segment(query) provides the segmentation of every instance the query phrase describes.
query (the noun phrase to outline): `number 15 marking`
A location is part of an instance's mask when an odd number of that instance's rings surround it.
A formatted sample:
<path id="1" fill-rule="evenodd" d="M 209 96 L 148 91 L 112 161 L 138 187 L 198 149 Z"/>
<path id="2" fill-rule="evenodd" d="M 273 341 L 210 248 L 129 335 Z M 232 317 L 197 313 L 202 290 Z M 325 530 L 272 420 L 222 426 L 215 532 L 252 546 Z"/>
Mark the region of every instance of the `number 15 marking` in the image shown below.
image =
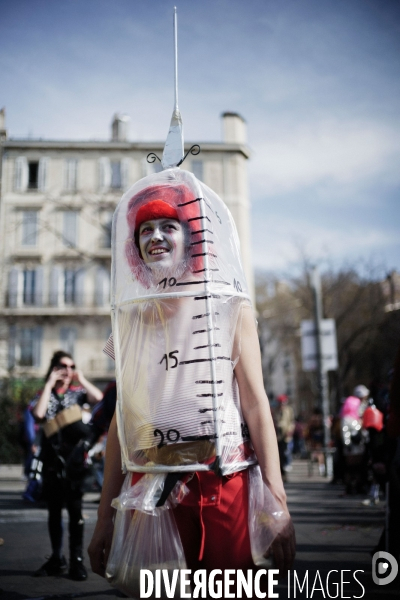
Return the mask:
<path id="1" fill-rule="evenodd" d="M 175 355 L 179 352 L 178 350 L 170 352 L 167 356 L 167 354 L 164 354 L 159 364 L 161 364 L 165 359 L 166 369 L 167 370 L 169 370 L 169 362 L 168 358 L 176 362 L 170 368 L 172 369 L 177 367 L 178 365 L 178 360 Z"/>

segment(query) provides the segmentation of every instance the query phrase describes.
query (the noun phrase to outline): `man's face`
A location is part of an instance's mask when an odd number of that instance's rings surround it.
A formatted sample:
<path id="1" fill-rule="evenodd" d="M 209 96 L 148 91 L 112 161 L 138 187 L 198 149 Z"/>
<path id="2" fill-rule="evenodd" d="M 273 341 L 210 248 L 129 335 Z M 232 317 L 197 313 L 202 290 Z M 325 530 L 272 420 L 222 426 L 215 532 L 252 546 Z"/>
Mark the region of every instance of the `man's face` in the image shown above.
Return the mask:
<path id="1" fill-rule="evenodd" d="M 143 222 L 140 226 L 139 231 L 139 244 L 142 257 L 145 263 L 151 268 L 152 265 L 165 268 L 170 268 L 179 263 L 184 259 L 185 252 L 184 231 L 178 220 L 167 218 L 162 218 Z"/>

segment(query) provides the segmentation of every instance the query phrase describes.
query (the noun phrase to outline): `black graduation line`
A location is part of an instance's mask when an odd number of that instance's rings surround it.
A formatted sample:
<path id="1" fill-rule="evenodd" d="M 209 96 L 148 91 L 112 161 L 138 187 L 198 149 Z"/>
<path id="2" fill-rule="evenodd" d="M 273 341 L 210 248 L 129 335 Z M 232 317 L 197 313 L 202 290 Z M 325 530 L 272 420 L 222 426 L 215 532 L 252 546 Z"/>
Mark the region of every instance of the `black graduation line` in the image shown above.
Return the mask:
<path id="1" fill-rule="evenodd" d="M 206 421 L 200 422 L 200 425 L 211 424 L 214 422 L 210 420 Z"/>
<path id="2" fill-rule="evenodd" d="M 205 329 L 201 330 L 197 330 L 191 333 L 194 334 L 203 333 L 208 332 L 214 330 L 218 331 L 221 329 L 217 327 L 213 328 Z"/>
<path id="3" fill-rule="evenodd" d="M 207 256 L 207 255 L 212 257 L 217 258 L 217 255 L 213 254 L 210 252 L 207 252 L 203 253 L 195 254 L 191 255 L 192 258 L 196 257 Z"/>
<path id="4" fill-rule="evenodd" d="M 211 221 L 208 216 L 198 216 L 200 217 L 195 217 L 188 219 L 188 223 L 189 222 L 197 220 L 206 219 L 211 223 Z"/>
<path id="5" fill-rule="evenodd" d="M 216 343 L 214 344 L 209 344 L 201 346 L 200 346 L 193 348 L 194 350 L 207 348 L 210 347 L 221 347 L 221 344 Z"/>
<path id="6" fill-rule="evenodd" d="M 194 199 L 194 200 L 183 203 L 177 205 L 177 207 L 182 207 L 193 203 L 202 200 L 202 198 L 198 198 Z"/>
<path id="7" fill-rule="evenodd" d="M 206 394 L 197 394 L 196 397 L 219 397 L 223 395 L 223 393 L 214 394 L 210 393 Z"/>
<path id="8" fill-rule="evenodd" d="M 209 362 L 217 360 L 226 360 L 230 361 L 232 360 L 228 357 L 220 356 L 217 357 L 205 359 L 195 359 L 187 361 L 183 361 L 179 362 L 179 365 L 184 365 L 196 363 L 205 362 Z"/>
<path id="9" fill-rule="evenodd" d="M 207 271 L 213 271 L 215 272 L 220 270 L 217 268 L 205 268 L 198 270 L 192 272 L 194 273 L 199 273 Z"/>
<path id="10" fill-rule="evenodd" d="M 214 294 L 210 294 L 210 295 L 194 297 L 194 300 L 203 300 L 213 298 L 219 299 L 220 297 L 220 295 Z"/>
<path id="11" fill-rule="evenodd" d="M 217 439 L 217 435 L 202 435 L 198 436 L 187 436 L 183 437 L 182 435 L 181 440 L 183 441 L 197 441 L 204 440 L 208 441 L 210 440 Z"/>
<path id="12" fill-rule="evenodd" d="M 210 313 L 206 313 L 204 314 L 196 315 L 191 318 L 193 319 L 198 319 L 203 317 L 210 316 Z"/>
<path id="13" fill-rule="evenodd" d="M 223 438 L 225 436 L 237 435 L 237 432 L 227 432 L 223 434 Z"/>
<path id="14" fill-rule="evenodd" d="M 214 384 L 212 383 L 221 384 L 225 382 L 222 380 L 215 381 L 213 380 L 199 380 L 194 382 L 197 384 Z"/>
<path id="15" fill-rule="evenodd" d="M 191 243 L 190 246 L 192 246 L 202 243 L 209 243 L 214 244 L 214 241 L 209 240 L 205 239 L 202 239 L 202 240 Z"/>
<path id="16" fill-rule="evenodd" d="M 210 234 L 214 234 L 214 232 L 206 228 L 201 230 L 191 232 L 191 235 L 200 234 L 200 233 L 209 232 Z"/>
<path id="17" fill-rule="evenodd" d="M 210 283 L 210 280 L 206 280 L 202 281 L 198 281 L 180 282 L 176 283 L 176 286 L 181 286 L 195 284 L 203 284 Z"/>
<path id="18" fill-rule="evenodd" d="M 212 412 L 212 411 L 216 412 L 216 411 L 221 409 L 221 407 L 216 407 L 218 408 L 209 408 L 199 409 L 199 413 L 203 414 L 207 412 Z"/>

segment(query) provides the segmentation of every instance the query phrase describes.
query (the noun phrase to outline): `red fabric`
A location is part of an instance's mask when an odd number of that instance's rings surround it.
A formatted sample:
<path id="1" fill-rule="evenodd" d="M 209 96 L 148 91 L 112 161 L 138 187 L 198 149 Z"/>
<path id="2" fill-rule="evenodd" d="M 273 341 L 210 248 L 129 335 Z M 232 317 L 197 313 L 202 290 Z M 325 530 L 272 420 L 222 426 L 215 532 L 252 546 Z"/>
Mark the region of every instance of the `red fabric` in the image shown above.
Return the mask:
<path id="1" fill-rule="evenodd" d="M 245 570 L 255 568 L 251 555 L 250 542 L 248 530 L 248 475 L 246 470 L 227 477 L 219 477 L 212 471 L 201 472 L 195 473 L 192 479 L 186 484 L 190 492 L 174 510 L 174 514 L 184 549 L 188 567 L 193 570 L 200 569 L 241 569 Z"/>
<path id="2" fill-rule="evenodd" d="M 141 224 L 146 221 L 154 219 L 169 218 L 179 220 L 177 212 L 175 208 L 166 202 L 156 199 L 145 204 L 141 206 L 137 213 L 135 223 L 135 232 L 137 232 Z"/>

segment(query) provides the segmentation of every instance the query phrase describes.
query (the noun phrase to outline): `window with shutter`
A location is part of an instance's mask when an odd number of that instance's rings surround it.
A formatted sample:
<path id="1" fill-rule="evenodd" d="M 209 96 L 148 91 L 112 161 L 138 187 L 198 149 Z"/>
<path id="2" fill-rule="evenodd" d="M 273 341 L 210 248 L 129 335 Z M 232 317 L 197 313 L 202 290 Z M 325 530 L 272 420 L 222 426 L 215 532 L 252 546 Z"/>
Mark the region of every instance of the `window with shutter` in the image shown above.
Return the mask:
<path id="1" fill-rule="evenodd" d="M 121 189 L 122 185 L 121 161 L 111 161 L 110 165 L 111 169 L 111 188 L 114 189 Z"/>
<path id="2" fill-rule="evenodd" d="M 102 215 L 102 226 L 103 230 L 102 241 L 102 248 L 111 248 L 112 225 L 113 212 L 109 211 L 104 211 Z"/>
<path id="3" fill-rule="evenodd" d="M 38 218 L 37 211 L 25 211 L 22 215 L 22 246 L 36 246 L 37 242 Z"/>
<path id="4" fill-rule="evenodd" d="M 77 233 L 78 215 L 77 211 L 65 211 L 63 215 L 63 241 L 65 246 L 70 247 L 77 247 Z"/>
<path id="5" fill-rule="evenodd" d="M 65 170 L 64 185 L 64 189 L 68 191 L 75 192 L 77 189 L 77 178 L 78 160 L 74 158 L 70 158 L 65 161 Z"/>
<path id="6" fill-rule="evenodd" d="M 130 164 L 131 160 L 130 158 L 123 158 L 121 162 L 121 186 L 123 190 L 128 190 L 129 186 Z"/>
<path id="7" fill-rule="evenodd" d="M 35 303 L 36 276 L 36 271 L 32 269 L 26 269 L 23 273 L 23 301 L 24 305 L 34 305 Z"/>
<path id="8" fill-rule="evenodd" d="M 60 327 L 60 340 L 61 348 L 66 352 L 67 352 L 73 356 L 75 353 L 75 345 L 77 337 L 77 331 L 75 327 Z"/>
<path id="9" fill-rule="evenodd" d="M 9 307 L 14 308 L 21 306 L 22 303 L 23 275 L 22 271 L 18 267 L 14 267 L 9 271 L 8 294 L 8 303 Z"/>
<path id="10" fill-rule="evenodd" d="M 95 291 L 95 302 L 97 306 L 104 306 L 109 303 L 110 289 L 110 272 L 103 267 L 99 266 L 96 272 Z"/>
<path id="11" fill-rule="evenodd" d="M 110 161 L 108 157 L 103 157 L 99 159 L 98 164 L 99 184 L 99 188 L 100 192 L 106 192 L 110 189 L 111 181 L 111 172 Z"/>
<path id="12" fill-rule="evenodd" d="M 204 174 L 203 173 L 203 161 L 201 160 L 192 160 L 192 171 L 196 178 L 200 180 L 201 181 L 203 181 Z"/>
<path id="13" fill-rule="evenodd" d="M 17 337 L 17 352 L 15 353 L 17 358 L 17 364 L 20 366 L 37 367 L 41 366 L 42 327 L 22 327 L 18 330 Z"/>
<path id="14" fill-rule="evenodd" d="M 15 190 L 23 192 L 27 190 L 28 184 L 28 163 L 26 157 L 17 157 L 15 161 L 15 171 L 14 184 Z"/>
<path id="15" fill-rule="evenodd" d="M 64 300 L 65 304 L 75 304 L 76 300 L 76 273 L 75 269 L 68 269 L 68 268 L 64 270 Z"/>
<path id="16" fill-rule="evenodd" d="M 49 160 L 47 157 L 43 157 L 39 159 L 38 172 L 38 183 L 37 188 L 42 192 L 46 191 L 47 187 L 48 167 Z"/>
<path id="17" fill-rule="evenodd" d="M 63 296 L 62 281 L 62 270 L 60 266 L 52 266 L 50 273 L 50 295 L 49 300 L 51 306 L 59 306 L 61 300 Z"/>

